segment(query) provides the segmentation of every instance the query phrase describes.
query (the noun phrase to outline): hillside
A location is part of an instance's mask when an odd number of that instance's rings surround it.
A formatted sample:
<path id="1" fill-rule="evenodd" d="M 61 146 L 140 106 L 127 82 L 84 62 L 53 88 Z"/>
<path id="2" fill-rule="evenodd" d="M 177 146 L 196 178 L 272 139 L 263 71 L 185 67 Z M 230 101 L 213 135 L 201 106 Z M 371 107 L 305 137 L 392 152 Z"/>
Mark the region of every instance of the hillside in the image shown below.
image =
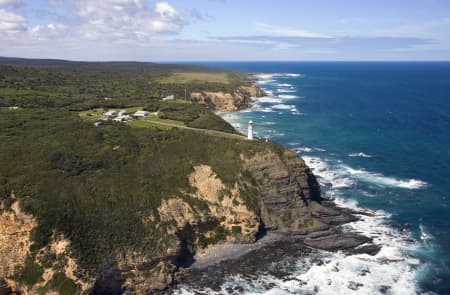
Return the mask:
<path id="1" fill-rule="evenodd" d="M 304 234 L 328 229 L 331 224 L 339 224 L 353 219 L 350 213 L 341 212 L 321 199 L 319 185 L 307 166 L 295 153 L 273 142 L 245 140 L 228 124 L 210 110 L 191 100 L 160 101 L 163 96 L 171 94 L 183 99 L 186 87 L 191 92 L 221 92 L 231 94 L 241 87 L 251 87 L 250 82 L 243 73 L 221 72 L 221 77 L 228 77 L 228 83 L 215 83 L 162 81 L 177 71 L 206 74 L 219 71 L 194 67 L 132 63 L 84 63 L 60 61 L 35 61 L 1 59 L 0 64 L 0 221 L 0 281 L 6 289 L 28 294 L 43 294 L 52 291 L 62 294 L 88 293 L 97 294 L 125 292 L 142 293 L 165 288 L 174 283 L 197 251 L 222 241 L 252 242 L 267 229 Z M 136 119 L 127 124 L 110 120 L 99 126 L 92 124 L 100 118 L 95 116 L 113 108 L 156 112 L 146 119 Z M 368 241 L 360 239 L 352 242 L 359 245 Z"/>

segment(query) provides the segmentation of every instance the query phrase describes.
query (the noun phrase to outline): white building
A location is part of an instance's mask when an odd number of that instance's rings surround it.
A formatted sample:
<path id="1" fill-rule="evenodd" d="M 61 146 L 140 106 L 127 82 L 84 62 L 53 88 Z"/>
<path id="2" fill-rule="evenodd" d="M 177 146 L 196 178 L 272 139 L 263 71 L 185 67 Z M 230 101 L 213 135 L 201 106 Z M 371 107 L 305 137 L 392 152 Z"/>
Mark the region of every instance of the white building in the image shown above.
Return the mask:
<path id="1" fill-rule="evenodd" d="M 132 117 L 128 115 L 120 115 L 118 116 L 112 120 L 119 122 L 127 122 L 133 119 L 132 118 Z"/>
<path id="2" fill-rule="evenodd" d="M 134 114 L 135 117 L 147 117 L 149 114 L 149 112 L 140 110 L 141 111 L 136 111 Z"/>
<path id="3" fill-rule="evenodd" d="M 170 96 L 166 96 L 166 97 L 161 100 L 163 101 L 171 101 L 175 100 L 175 96 L 173 95 L 168 95 Z"/>
<path id="4" fill-rule="evenodd" d="M 117 116 L 117 111 L 113 110 L 109 110 L 109 111 L 105 113 L 105 116 L 109 117 L 113 117 Z"/>
<path id="5" fill-rule="evenodd" d="M 253 140 L 253 123 L 251 119 L 248 124 L 248 132 L 247 139 L 249 140 Z"/>
<path id="6" fill-rule="evenodd" d="M 120 116 L 127 115 L 127 111 L 125 110 L 121 110 L 118 112 L 118 116 Z"/>

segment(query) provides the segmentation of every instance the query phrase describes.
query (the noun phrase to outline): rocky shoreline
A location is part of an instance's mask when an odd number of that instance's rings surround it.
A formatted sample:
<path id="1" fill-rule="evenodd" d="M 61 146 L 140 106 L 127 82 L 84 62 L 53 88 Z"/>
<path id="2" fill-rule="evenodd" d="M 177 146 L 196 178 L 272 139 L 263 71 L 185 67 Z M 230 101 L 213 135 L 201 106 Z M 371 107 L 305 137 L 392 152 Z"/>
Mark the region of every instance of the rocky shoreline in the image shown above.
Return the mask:
<path id="1" fill-rule="evenodd" d="M 273 230 L 266 232 L 264 236 L 252 243 L 226 243 L 212 246 L 205 251 L 199 253 L 195 256 L 192 264 L 186 269 L 190 271 L 197 271 L 225 261 L 238 259 L 245 255 L 279 243 L 294 243 L 300 248 L 309 248 L 330 251 L 343 251 L 348 254 L 363 254 L 376 255 L 380 249 L 380 246 L 373 244 L 371 239 L 361 234 L 344 232 L 337 226 L 347 223 L 359 220 L 358 215 L 366 215 L 371 213 L 363 211 L 353 211 L 349 209 L 336 206 L 332 200 L 322 202 L 327 206 L 340 213 L 331 216 L 326 214 L 319 217 L 323 221 L 328 223 L 329 226 L 317 231 L 288 231 L 288 232 Z"/>
<path id="2" fill-rule="evenodd" d="M 376 255 L 380 249 L 380 246 L 373 244 L 371 239 L 357 233 L 343 232 L 338 225 L 358 220 L 357 215 L 370 215 L 371 213 L 364 211 L 353 211 L 346 208 L 337 207 L 332 200 L 327 200 L 327 205 L 343 214 L 332 217 L 324 216 L 330 223 L 330 227 L 325 230 L 309 232 L 283 232 L 275 230 L 268 232 L 254 243 L 225 243 L 211 247 L 207 251 L 196 256 L 192 265 L 180 275 L 174 285 L 182 284 L 184 288 L 194 288 L 196 294 L 209 294 L 210 290 L 220 292 L 228 276 L 239 276 L 245 281 L 251 282 L 261 276 L 268 275 L 277 279 L 284 280 L 288 278 L 292 279 L 292 273 L 295 269 L 295 262 L 300 257 L 316 254 L 311 257 L 315 264 L 325 263 L 317 255 L 317 250 L 333 251 L 341 251 L 347 255 L 361 254 Z M 236 285 L 225 289 L 228 294 L 240 294 L 245 291 L 242 286 Z M 261 285 L 268 291 L 274 287 L 274 283 L 268 282 Z M 162 291 L 156 294 L 173 293 L 176 288 L 168 291 Z M 298 280 L 299 285 L 304 283 Z M 346 218 L 345 223 L 342 218 Z"/>
<path id="3" fill-rule="evenodd" d="M 364 253 L 370 255 L 376 255 L 381 247 L 373 243 L 372 239 L 361 234 L 343 231 L 341 225 L 359 220 L 359 216 L 372 214 L 366 211 L 356 211 L 339 206 L 331 199 L 324 199 L 321 195 L 319 185 L 315 177 L 299 155 L 283 146 L 280 164 L 277 160 L 278 155 L 264 155 L 264 158 L 243 159 L 244 165 L 252 174 L 259 186 L 262 200 L 261 212 L 263 227 L 261 234 L 256 241 L 242 243 L 234 241 L 211 246 L 204 250 L 197 253 L 193 258 L 190 265 L 182 269 L 175 283 L 194 281 L 199 283 L 204 282 L 206 287 L 216 288 L 220 285 L 209 276 L 204 277 L 205 272 L 225 270 L 246 273 L 245 269 L 233 265 L 247 265 L 248 261 L 253 261 L 250 265 L 258 265 L 278 259 L 282 259 L 282 255 L 305 255 L 316 249 L 335 252 L 341 251 L 348 255 Z M 216 111 L 240 111 L 253 106 L 253 97 L 251 102 L 232 110 L 212 108 Z M 266 261 L 267 254 L 276 249 L 282 252 L 279 258 L 273 255 Z M 270 179 L 267 179 L 266 171 L 271 171 Z M 259 257 L 264 262 L 259 262 L 254 257 Z M 285 216 L 289 216 L 289 220 L 284 220 Z M 264 93 L 261 89 L 258 93 Z"/>

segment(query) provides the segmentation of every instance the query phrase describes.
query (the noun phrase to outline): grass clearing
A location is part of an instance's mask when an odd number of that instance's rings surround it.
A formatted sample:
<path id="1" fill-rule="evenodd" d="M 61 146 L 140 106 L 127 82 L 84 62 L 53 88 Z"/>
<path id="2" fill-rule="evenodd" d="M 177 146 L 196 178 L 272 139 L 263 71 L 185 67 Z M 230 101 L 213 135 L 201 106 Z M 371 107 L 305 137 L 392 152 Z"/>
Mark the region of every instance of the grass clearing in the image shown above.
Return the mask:
<path id="1" fill-rule="evenodd" d="M 107 110 L 102 108 L 99 108 L 95 109 L 79 112 L 79 115 L 81 119 L 89 121 L 96 121 L 100 119 L 105 112 L 107 112 Z"/>
<path id="2" fill-rule="evenodd" d="M 157 128 L 161 130 L 169 130 L 173 128 L 181 128 L 198 132 L 211 136 L 241 140 L 246 138 L 239 134 L 235 134 L 213 130 L 192 127 L 186 126 L 184 122 L 176 120 L 168 119 L 163 119 L 154 114 L 151 114 L 147 117 L 134 119 L 128 122 L 127 124 L 132 127 L 137 128 Z M 92 121 L 96 121 L 101 119 L 104 113 L 108 111 L 107 109 L 97 108 L 99 109 L 94 109 L 80 112 L 79 115 L 83 120 Z M 127 109 L 126 108 L 127 112 L 132 113 L 141 108 L 136 107 Z"/>
<path id="3" fill-rule="evenodd" d="M 161 80 L 162 83 L 173 83 L 177 84 L 198 83 L 216 83 L 229 84 L 230 80 L 227 73 L 211 73 L 189 72 L 177 72 L 179 73 L 174 73 L 167 77 Z"/>

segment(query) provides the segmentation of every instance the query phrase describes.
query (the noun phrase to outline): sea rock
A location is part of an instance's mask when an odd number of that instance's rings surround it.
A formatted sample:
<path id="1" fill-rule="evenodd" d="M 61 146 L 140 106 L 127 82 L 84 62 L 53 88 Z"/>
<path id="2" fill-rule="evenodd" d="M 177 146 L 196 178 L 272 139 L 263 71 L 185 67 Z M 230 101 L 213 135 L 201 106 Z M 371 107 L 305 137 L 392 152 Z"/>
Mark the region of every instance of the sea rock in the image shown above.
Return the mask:
<path id="1" fill-rule="evenodd" d="M 363 244 L 370 242 L 371 240 L 370 238 L 357 234 L 349 233 L 345 233 L 326 231 L 322 232 L 313 233 L 307 236 L 304 241 L 305 244 L 311 247 L 331 251 L 335 251 L 339 250 L 352 249 Z"/>

